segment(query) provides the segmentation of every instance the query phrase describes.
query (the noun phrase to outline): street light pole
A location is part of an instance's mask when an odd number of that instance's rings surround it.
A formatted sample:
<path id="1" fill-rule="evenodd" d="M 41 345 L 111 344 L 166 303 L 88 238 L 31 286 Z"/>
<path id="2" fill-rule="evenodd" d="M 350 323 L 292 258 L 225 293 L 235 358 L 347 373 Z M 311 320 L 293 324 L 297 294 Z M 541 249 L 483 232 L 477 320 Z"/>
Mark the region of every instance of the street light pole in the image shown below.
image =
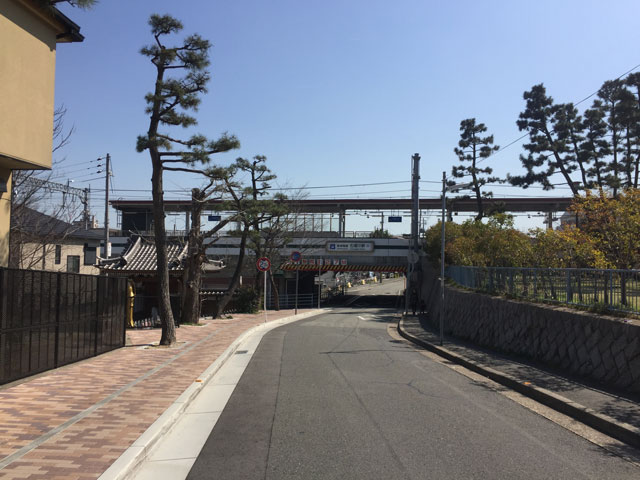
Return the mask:
<path id="1" fill-rule="evenodd" d="M 473 182 L 448 186 L 446 184 L 446 172 L 443 172 L 442 183 L 442 206 L 441 229 L 441 268 L 440 275 L 441 297 L 440 320 L 440 346 L 443 346 L 444 323 L 445 303 L 445 222 L 446 200 L 446 192 L 448 191 L 455 192 L 473 185 Z"/>
<path id="2" fill-rule="evenodd" d="M 440 275 L 441 297 L 440 320 L 440 346 L 444 345 L 443 344 L 444 316 L 445 303 L 444 276 L 445 246 L 445 221 L 446 199 L 446 172 L 443 172 L 442 185 L 442 206 L 441 229 L 441 268 Z"/>

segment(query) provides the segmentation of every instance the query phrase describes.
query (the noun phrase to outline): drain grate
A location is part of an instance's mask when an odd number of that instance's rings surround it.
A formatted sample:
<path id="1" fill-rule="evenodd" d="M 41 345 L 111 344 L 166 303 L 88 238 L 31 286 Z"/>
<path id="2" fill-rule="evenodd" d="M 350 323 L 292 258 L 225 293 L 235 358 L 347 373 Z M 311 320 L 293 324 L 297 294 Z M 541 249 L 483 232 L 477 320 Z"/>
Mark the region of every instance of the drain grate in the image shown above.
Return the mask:
<path id="1" fill-rule="evenodd" d="M 235 352 L 236 355 L 243 354 L 247 354 L 248 352 L 248 350 L 239 350 Z"/>

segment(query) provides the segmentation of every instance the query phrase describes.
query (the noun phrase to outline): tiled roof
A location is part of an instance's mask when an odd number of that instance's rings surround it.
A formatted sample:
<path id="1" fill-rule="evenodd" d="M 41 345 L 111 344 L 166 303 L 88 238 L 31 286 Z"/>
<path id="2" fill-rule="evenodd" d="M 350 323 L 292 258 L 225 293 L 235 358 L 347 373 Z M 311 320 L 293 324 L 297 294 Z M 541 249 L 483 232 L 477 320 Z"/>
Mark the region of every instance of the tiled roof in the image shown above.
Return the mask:
<path id="1" fill-rule="evenodd" d="M 106 271 L 155 273 L 157 270 L 157 259 L 155 241 L 139 237 L 134 241 L 130 240 L 129 246 L 122 256 L 101 261 L 100 267 Z M 187 252 L 187 244 L 168 240 L 167 245 L 168 264 L 170 273 L 181 272 L 183 269 L 183 261 Z M 202 265 L 203 271 L 217 271 L 224 268 L 224 263 L 220 261 L 209 261 Z"/>
<path id="2" fill-rule="evenodd" d="M 130 243 L 124 254 L 120 257 L 102 261 L 101 268 L 108 271 L 149 272 L 153 272 L 157 271 L 157 260 L 155 242 L 138 237 L 135 241 Z M 167 242 L 167 251 L 169 270 L 171 272 L 182 271 L 182 259 L 186 253 L 187 245 L 176 242 Z"/>

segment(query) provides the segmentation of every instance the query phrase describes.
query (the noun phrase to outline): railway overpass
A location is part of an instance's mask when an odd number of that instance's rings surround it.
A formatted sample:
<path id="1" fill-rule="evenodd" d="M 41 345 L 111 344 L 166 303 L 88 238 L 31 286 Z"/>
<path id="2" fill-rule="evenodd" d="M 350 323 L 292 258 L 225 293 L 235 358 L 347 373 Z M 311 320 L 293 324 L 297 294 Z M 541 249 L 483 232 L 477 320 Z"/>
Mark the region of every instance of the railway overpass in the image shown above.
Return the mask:
<path id="1" fill-rule="evenodd" d="M 379 214 L 386 212 L 411 212 L 411 198 L 353 198 L 351 199 L 305 199 L 288 201 L 292 211 L 303 216 L 310 215 L 312 228 L 308 230 L 342 238 L 347 236 L 346 219 L 349 212 L 375 212 Z M 508 212 L 542 212 L 550 217 L 556 212 L 566 211 L 572 201 L 571 197 L 511 197 L 507 198 L 483 199 L 484 208 Z M 118 212 L 122 231 L 151 232 L 152 216 L 152 200 L 132 200 L 120 199 L 110 201 L 111 206 Z M 475 212 L 477 207 L 475 198 L 448 198 L 447 209 L 449 215 L 458 212 Z M 190 223 L 190 200 L 165 200 L 165 212 L 170 213 L 184 213 L 186 230 Z M 441 198 L 420 198 L 418 209 L 428 211 L 440 211 L 442 207 Z M 205 209 L 212 213 L 223 214 L 220 209 L 224 202 L 218 200 L 210 200 Z M 316 228 L 318 217 L 321 228 Z M 303 230 L 306 230 L 307 223 L 303 222 Z M 337 218 L 333 220 L 332 216 L 337 214 Z M 323 226 L 328 223 L 328 230 Z"/>

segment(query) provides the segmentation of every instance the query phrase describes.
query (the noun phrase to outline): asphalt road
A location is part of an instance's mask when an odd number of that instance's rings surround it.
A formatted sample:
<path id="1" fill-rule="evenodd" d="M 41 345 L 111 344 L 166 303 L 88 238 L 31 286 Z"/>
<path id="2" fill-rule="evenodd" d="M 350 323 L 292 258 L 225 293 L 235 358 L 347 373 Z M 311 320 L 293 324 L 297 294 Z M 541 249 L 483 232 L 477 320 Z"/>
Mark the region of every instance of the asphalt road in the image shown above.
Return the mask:
<path id="1" fill-rule="evenodd" d="M 387 326 L 396 320 L 392 310 L 367 307 L 367 298 L 354 301 L 353 306 L 276 329 L 264 337 L 191 471 L 188 479 L 405 479 L 640 479 L 639 468 L 521 406 L 480 382 L 476 382 L 425 356 L 403 341 L 396 340 L 387 333 Z M 384 302 L 385 297 L 374 297 L 373 302 Z M 390 282 L 384 289 L 394 290 Z"/>

